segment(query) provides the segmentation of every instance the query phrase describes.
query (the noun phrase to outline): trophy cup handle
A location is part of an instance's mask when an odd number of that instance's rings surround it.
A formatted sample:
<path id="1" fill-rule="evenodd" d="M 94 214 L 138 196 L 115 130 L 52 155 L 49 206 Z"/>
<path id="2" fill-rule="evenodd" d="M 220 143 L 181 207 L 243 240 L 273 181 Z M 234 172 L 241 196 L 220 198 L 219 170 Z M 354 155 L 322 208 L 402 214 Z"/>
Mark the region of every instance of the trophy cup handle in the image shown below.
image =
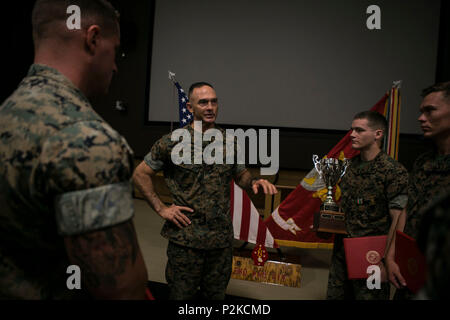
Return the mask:
<path id="1" fill-rule="evenodd" d="M 320 174 L 320 171 L 318 167 L 320 163 L 320 161 L 318 161 L 319 156 L 317 155 L 313 155 L 312 159 L 314 164 L 314 166 L 317 172 Z"/>
<path id="2" fill-rule="evenodd" d="M 340 176 L 340 180 L 345 174 L 349 164 L 349 160 L 347 159 L 342 160 L 344 161 L 344 167 L 343 171 Z"/>

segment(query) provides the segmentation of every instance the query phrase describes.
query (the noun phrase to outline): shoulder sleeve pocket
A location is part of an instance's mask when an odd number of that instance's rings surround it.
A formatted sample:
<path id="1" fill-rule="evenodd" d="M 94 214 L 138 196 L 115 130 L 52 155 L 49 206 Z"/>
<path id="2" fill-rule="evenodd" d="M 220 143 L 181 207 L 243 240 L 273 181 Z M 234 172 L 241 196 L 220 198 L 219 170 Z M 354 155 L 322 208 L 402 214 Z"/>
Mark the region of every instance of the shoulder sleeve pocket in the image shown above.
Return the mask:
<path id="1" fill-rule="evenodd" d="M 56 197 L 55 202 L 56 220 L 59 234 L 63 236 L 69 236 L 97 230 L 103 228 L 113 226 L 126 221 L 133 217 L 134 209 L 130 182 L 123 182 L 90 189 L 65 193 Z"/>

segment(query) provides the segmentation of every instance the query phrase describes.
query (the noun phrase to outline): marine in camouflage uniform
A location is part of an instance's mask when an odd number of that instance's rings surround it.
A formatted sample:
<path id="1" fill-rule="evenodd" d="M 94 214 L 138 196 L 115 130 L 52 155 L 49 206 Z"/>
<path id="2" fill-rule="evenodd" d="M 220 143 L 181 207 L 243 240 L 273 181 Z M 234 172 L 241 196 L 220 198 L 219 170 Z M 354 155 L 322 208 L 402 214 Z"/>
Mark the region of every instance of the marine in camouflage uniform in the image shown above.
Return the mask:
<path id="1" fill-rule="evenodd" d="M 158 140 L 143 161 L 156 172 L 163 170 L 166 183 L 171 193 L 175 205 L 192 208 L 194 212 L 185 212 L 192 224 L 181 229 L 170 221 L 166 221 L 160 234 L 169 240 L 167 252 L 168 260 L 166 271 L 166 280 L 170 286 L 170 299 L 194 299 L 199 284 L 204 298 L 213 299 L 224 299 L 224 293 L 231 275 L 233 230 L 230 214 L 230 184 L 232 179 L 237 177 L 246 169 L 244 165 L 236 164 L 227 164 L 224 151 L 223 164 L 195 164 L 195 154 L 203 154 L 204 149 L 212 142 L 203 140 L 201 150 L 196 148 L 194 141 L 194 129 L 189 125 L 183 128 L 187 130 L 192 138 L 185 147 L 191 149 L 191 164 L 174 164 L 171 159 L 172 150 L 179 143 L 186 142 L 171 141 L 171 133 Z M 225 131 L 216 125 L 214 129 L 219 129 L 225 138 Z M 220 142 L 226 149 L 226 138 Z"/>
<path id="2" fill-rule="evenodd" d="M 409 179 L 408 190 L 407 219 L 405 227 L 405 233 L 416 239 L 418 235 L 421 223 L 424 217 L 426 207 L 441 194 L 449 189 L 450 183 L 450 155 L 440 155 L 435 151 L 430 151 L 419 156 L 415 162 Z M 398 289 L 395 295 L 395 299 L 412 299 L 415 295 L 406 288 Z"/>
<path id="3" fill-rule="evenodd" d="M 165 136 L 155 143 L 150 152 L 136 169 L 133 176 L 136 185 L 155 212 L 167 221 L 160 234 L 169 239 L 167 255 L 166 279 L 169 285 L 171 299 L 195 299 L 199 287 L 203 299 L 225 299 L 225 291 L 231 275 L 233 229 L 230 213 L 230 185 L 232 178 L 238 186 L 245 190 L 252 190 L 255 194 L 261 186 L 266 194 L 276 194 L 276 188 L 265 179 L 253 179 L 250 173 L 243 164 L 237 164 L 240 157 L 236 136 L 227 137 L 224 131 L 215 124 L 218 108 L 218 99 L 214 88 L 209 83 L 198 82 L 191 85 L 186 106 L 193 115 L 194 122 L 170 135 Z M 154 190 L 152 179 L 160 169 L 164 172 L 166 182 L 175 203 L 169 207 L 164 204 Z"/>
<path id="4" fill-rule="evenodd" d="M 421 228 L 422 220 L 428 220 L 427 214 L 425 209 L 443 193 L 448 192 L 450 183 L 450 82 L 444 82 L 435 84 L 423 90 L 421 94 L 423 98 L 419 109 L 420 115 L 418 119 L 421 128 L 425 139 L 429 139 L 433 144 L 433 150 L 425 153 L 417 158 L 410 176 L 408 193 L 407 218 L 405 229 L 405 233 L 416 239 Z M 411 299 L 414 295 L 406 288 L 397 291 L 395 295 L 395 299 Z M 434 243 L 433 246 L 440 246 L 440 243 Z M 446 246 L 445 241 L 441 245 Z"/>
<path id="5" fill-rule="evenodd" d="M 47 66 L 35 64 L 31 66 L 28 75 L 20 84 L 18 88 L 0 107 L 0 225 L 0 299 L 36 299 L 88 297 L 86 290 L 67 290 L 66 283 L 68 276 L 66 269 L 70 264 L 62 238 L 113 226 L 130 219 L 133 214 L 133 202 L 131 194 L 132 152 L 126 141 L 103 120 L 93 109 L 83 93 L 58 71 Z M 82 278 L 87 270 L 82 267 Z"/>
<path id="6" fill-rule="evenodd" d="M 342 192 L 341 205 L 342 209 L 345 214 L 347 237 L 360 237 L 384 235 L 388 234 L 391 224 L 390 209 L 401 209 L 406 205 L 407 171 L 402 165 L 388 156 L 384 151 L 380 151 L 372 161 L 363 161 L 360 156 L 355 157 L 351 162 L 340 184 Z M 381 289 L 368 290 L 366 280 L 348 280 L 343 241 L 344 236 L 336 235 L 334 245 L 328 285 L 327 299 L 356 299 L 360 300 L 389 299 L 389 283 L 381 283 Z"/>

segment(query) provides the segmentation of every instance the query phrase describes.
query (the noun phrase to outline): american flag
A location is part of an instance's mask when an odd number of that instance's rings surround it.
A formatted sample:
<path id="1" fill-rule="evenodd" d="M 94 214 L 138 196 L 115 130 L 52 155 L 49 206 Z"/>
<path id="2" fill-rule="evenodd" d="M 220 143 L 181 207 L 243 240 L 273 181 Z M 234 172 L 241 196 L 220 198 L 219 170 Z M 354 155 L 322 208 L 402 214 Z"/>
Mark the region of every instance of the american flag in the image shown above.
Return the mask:
<path id="1" fill-rule="evenodd" d="M 188 103 L 188 98 L 186 94 L 180 85 L 177 81 L 173 81 L 176 87 L 178 92 L 179 110 L 179 123 L 180 127 L 183 127 L 190 123 L 193 119 L 193 116 L 191 112 L 190 113 L 186 105 L 187 101 Z"/>
<path id="2" fill-rule="evenodd" d="M 248 195 L 232 180 L 230 194 L 231 196 L 230 211 L 232 219 L 234 231 L 234 238 L 240 240 L 259 245 L 260 244 L 266 247 L 275 248 L 279 247 L 277 243 L 265 224 Z"/>

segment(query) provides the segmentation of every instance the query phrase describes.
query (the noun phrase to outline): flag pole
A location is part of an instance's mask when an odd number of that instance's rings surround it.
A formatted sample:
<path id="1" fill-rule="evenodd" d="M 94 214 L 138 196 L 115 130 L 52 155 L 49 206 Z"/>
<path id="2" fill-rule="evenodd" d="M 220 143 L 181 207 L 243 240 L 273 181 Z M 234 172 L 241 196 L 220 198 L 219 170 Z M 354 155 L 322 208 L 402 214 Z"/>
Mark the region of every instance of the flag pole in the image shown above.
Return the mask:
<path id="1" fill-rule="evenodd" d="M 395 87 L 396 91 L 396 102 L 395 115 L 394 113 L 395 119 L 395 135 L 393 135 L 392 139 L 393 143 L 393 147 L 394 147 L 392 152 L 394 160 L 398 160 L 399 143 L 400 125 L 401 100 L 401 95 L 400 91 L 402 84 L 402 80 L 398 80 L 393 82 L 393 86 Z"/>
<path id="2" fill-rule="evenodd" d="M 398 101 L 400 97 L 399 91 L 401 88 L 402 80 L 392 81 L 391 89 L 389 91 L 389 95 L 384 112 L 384 115 L 389 125 L 387 135 L 386 133 L 384 137 L 383 150 L 389 155 L 393 158 L 397 160 L 398 154 L 399 125 L 400 109 L 400 102 Z"/>
<path id="3" fill-rule="evenodd" d="M 171 80 L 174 84 L 176 81 L 175 75 L 177 75 L 169 70 L 168 72 L 169 80 Z M 170 131 L 171 132 L 173 132 L 173 121 L 170 121 L 171 126 Z M 176 90 L 172 89 L 173 93 L 173 97 L 172 101 L 176 100 L 174 99 L 175 91 Z"/>

